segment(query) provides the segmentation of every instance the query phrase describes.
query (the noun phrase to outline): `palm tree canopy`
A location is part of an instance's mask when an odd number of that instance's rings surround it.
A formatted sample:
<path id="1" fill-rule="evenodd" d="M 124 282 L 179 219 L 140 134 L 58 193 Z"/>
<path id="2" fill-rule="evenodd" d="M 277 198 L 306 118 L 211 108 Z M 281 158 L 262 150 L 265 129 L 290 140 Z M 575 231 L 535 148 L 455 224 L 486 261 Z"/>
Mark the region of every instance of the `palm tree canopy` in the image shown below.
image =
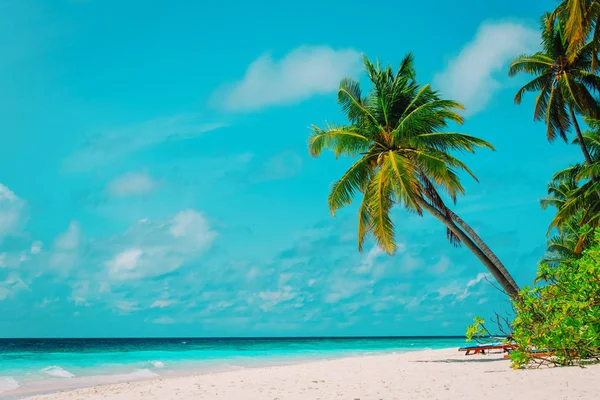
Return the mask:
<path id="1" fill-rule="evenodd" d="M 592 60 L 594 56 L 594 47 L 590 44 L 584 45 L 571 60 L 568 56 L 568 44 L 561 25 L 560 18 L 554 20 L 550 14 L 546 14 L 542 19 L 542 51 L 529 55 L 523 54 L 511 62 L 508 75 L 513 76 L 523 72 L 531 74 L 534 78 L 520 89 L 515 96 L 515 103 L 520 104 L 523 96 L 527 92 L 533 92 L 538 93 L 535 101 L 534 120 L 544 121 L 547 126 L 547 138 L 552 141 L 559 137 L 567 142 L 567 135 L 573 122 L 570 113 L 571 109 L 576 113 L 583 114 L 596 118 L 600 118 L 600 112 L 595 96 L 600 90 L 600 78 L 594 74 L 592 67 Z"/>
<path id="2" fill-rule="evenodd" d="M 598 26 L 600 19 L 600 0 L 564 0 L 556 9 L 552 14 L 551 23 L 560 18 L 564 23 L 565 29 L 565 37 L 567 41 L 570 59 L 573 59 L 577 53 L 590 37 L 594 43 L 598 44 L 600 37 L 600 29 Z"/>
<path id="3" fill-rule="evenodd" d="M 461 125 L 463 118 L 457 113 L 464 108 L 457 102 L 442 99 L 429 85 L 420 86 L 416 81 L 412 55 L 408 53 L 395 73 L 390 66 L 382 69 L 378 61 L 375 66 L 364 56 L 365 71 L 373 86 L 368 94 L 363 95 L 358 81 L 347 78 L 341 81 L 338 93 L 338 102 L 348 121 L 347 125 L 326 125 L 323 129 L 315 126 L 309 140 L 309 153 L 316 158 L 325 149 L 332 151 L 337 156 L 347 156 L 358 159 L 339 180 L 332 185 L 328 201 L 332 215 L 337 209 L 350 204 L 359 191 L 363 195 L 359 210 L 359 247 L 361 251 L 365 236 L 372 233 L 380 247 L 389 253 L 393 253 L 396 247 L 394 239 L 394 226 L 389 214 L 393 205 L 398 203 L 414 213 L 423 214 L 417 200 L 426 198 L 443 213 L 446 209 L 438 190 L 443 191 L 453 200 L 464 191 L 457 172 L 464 171 L 476 178 L 467 166 L 451 153 L 472 152 L 479 147 L 493 148 L 488 142 L 472 136 L 445 130 L 451 121 Z M 449 238 L 457 244 L 457 238 L 449 232 Z"/>

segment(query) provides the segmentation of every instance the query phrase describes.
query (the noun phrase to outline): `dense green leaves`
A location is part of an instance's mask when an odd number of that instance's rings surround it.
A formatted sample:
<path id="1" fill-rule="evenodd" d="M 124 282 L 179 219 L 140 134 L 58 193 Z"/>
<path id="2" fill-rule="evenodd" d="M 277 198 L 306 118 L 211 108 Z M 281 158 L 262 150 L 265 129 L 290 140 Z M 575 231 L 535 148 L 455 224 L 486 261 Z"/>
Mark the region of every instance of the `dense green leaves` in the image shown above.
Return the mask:
<path id="1" fill-rule="evenodd" d="M 597 229 L 592 247 L 585 250 L 582 257 L 541 264 L 538 271 L 538 285 L 533 287 L 525 287 L 514 304 L 516 312 L 512 335 L 518 346 L 518 350 L 514 351 L 511 358 L 515 367 L 523 367 L 536 362 L 545 361 L 567 366 L 581 360 L 600 358 L 600 230 Z M 544 355 L 538 352 L 550 353 Z"/>
<path id="2" fill-rule="evenodd" d="M 560 20 L 564 23 L 564 34 L 568 47 L 568 54 L 570 59 L 574 58 L 576 54 L 591 36 L 592 38 L 591 42 L 595 45 L 595 49 L 598 49 L 600 30 L 598 26 L 600 22 L 600 0 L 563 0 L 551 16 L 551 21 Z"/>
<path id="3" fill-rule="evenodd" d="M 366 235 L 370 233 L 385 252 L 393 253 L 396 247 L 394 240 L 394 225 L 390 217 L 390 210 L 396 203 L 420 215 L 423 211 L 416 198 L 426 199 L 445 214 L 446 208 L 438 191 L 443 191 L 453 199 L 464 191 L 458 173 L 464 171 L 475 177 L 465 164 L 450 153 L 473 152 L 479 147 L 493 148 L 487 141 L 468 135 L 446 131 L 449 123 L 461 124 L 464 118 L 457 112 L 464 108 L 456 102 L 443 99 L 428 85 L 421 86 L 416 82 L 412 56 L 408 54 L 395 73 L 390 66 L 384 68 L 364 58 L 365 69 L 373 86 L 367 95 L 363 95 L 359 82 L 348 78 L 341 81 L 338 93 L 338 102 L 348 121 L 348 125 L 328 125 L 323 128 L 313 127 L 313 132 L 309 139 L 309 151 L 312 156 L 319 156 L 325 148 L 337 156 L 360 157 L 332 187 L 328 200 L 332 215 L 338 209 L 351 203 L 359 192 L 364 196 L 359 209 L 359 248 L 361 249 Z M 456 242 L 456 238 L 450 234 L 451 239 Z"/>
<path id="4" fill-rule="evenodd" d="M 595 96 L 600 90 L 600 81 L 593 71 L 592 62 L 595 56 L 595 45 L 591 43 L 578 47 L 573 56 L 569 58 L 569 43 L 563 32 L 561 19 L 547 13 L 542 19 L 542 28 L 543 50 L 534 54 L 517 56 L 512 62 L 509 69 L 509 75 L 514 76 L 521 73 L 527 73 L 533 75 L 534 79 L 522 87 L 515 96 L 515 103 L 520 104 L 525 93 L 530 92 L 538 93 L 535 102 L 534 119 L 545 123 L 547 127 L 547 138 L 552 141 L 559 137 L 567 142 L 567 135 L 572 125 L 577 123 L 575 115 L 580 114 L 597 118 L 600 112 Z"/>
<path id="5" fill-rule="evenodd" d="M 492 145 L 479 138 L 447 130 L 449 123 L 462 124 L 463 119 L 459 112 L 464 108 L 458 102 L 443 99 L 428 85 L 417 84 L 412 55 L 407 54 L 396 72 L 389 66 L 382 68 L 378 61 L 375 65 L 364 57 L 365 70 L 373 88 L 364 96 L 358 81 L 348 78 L 341 81 L 338 93 L 338 102 L 348 121 L 348 125 L 328 125 L 323 128 L 313 126 L 309 142 L 309 153 L 315 157 L 320 156 L 323 150 L 331 150 L 337 158 L 342 155 L 358 159 L 332 187 L 327 200 L 332 214 L 338 209 L 349 204 L 361 192 L 363 197 L 358 212 L 358 248 L 362 251 L 366 235 L 371 235 L 382 249 L 391 254 L 396 250 L 395 229 L 390 213 L 395 204 L 421 216 L 424 208 L 446 226 L 448 240 L 456 246 L 463 242 L 492 273 L 510 296 L 518 294 L 518 287 L 504 266 L 479 237 L 465 222 L 448 209 L 440 193 L 444 192 L 454 202 L 464 191 L 458 174 L 465 171 L 475 179 L 473 172 L 455 156 L 465 152 L 472 153 L 480 147 L 493 149 Z"/>
<path id="6" fill-rule="evenodd" d="M 589 119 L 585 120 L 591 128 L 583 133 L 582 137 L 589 150 L 591 163 L 578 163 L 556 173 L 548 187 L 548 197 L 540 201 L 543 208 L 552 207 L 556 208 L 557 212 L 551 224 L 551 228 L 556 228 L 560 229 L 571 224 L 573 219 L 577 219 L 577 226 L 589 225 L 597 228 L 600 224 L 600 181 L 594 178 L 600 175 L 600 121 Z"/>

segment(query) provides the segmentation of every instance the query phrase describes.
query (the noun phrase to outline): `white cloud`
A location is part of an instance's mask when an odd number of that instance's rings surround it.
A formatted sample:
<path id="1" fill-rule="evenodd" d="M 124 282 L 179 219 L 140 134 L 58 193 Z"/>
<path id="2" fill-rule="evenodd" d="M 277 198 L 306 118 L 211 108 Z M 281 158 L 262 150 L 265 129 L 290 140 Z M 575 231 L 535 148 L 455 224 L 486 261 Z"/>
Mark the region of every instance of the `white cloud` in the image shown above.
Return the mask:
<path id="1" fill-rule="evenodd" d="M 79 223 L 76 221 L 71 221 L 67 230 L 58 235 L 53 246 L 49 261 L 50 266 L 58 270 L 65 272 L 73 268 L 79 260 L 79 248 L 81 237 L 81 231 Z"/>
<path id="2" fill-rule="evenodd" d="M 120 300 L 122 301 L 117 301 L 115 305 L 117 309 L 125 313 L 133 312 L 139 310 L 138 302 L 134 301 Z"/>
<path id="3" fill-rule="evenodd" d="M 80 239 L 80 227 L 78 221 L 71 221 L 67 230 L 58 236 L 55 242 L 55 248 L 62 250 L 73 250 L 78 248 Z"/>
<path id="4" fill-rule="evenodd" d="M 273 105 L 295 103 L 306 99 L 314 95 L 333 92 L 338 88 L 339 82 L 342 78 L 359 73 L 361 68 L 360 55 L 357 51 L 350 49 L 335 50 L 325 46 L 302 46 L 291 51 L 280 60 L 274 60 L 269 53 L 260 57 L 249 66 L 243 79 L 227 88 L 216 94 L 217 100 L 228 110 L 256 110 Z"/>
<path id="5" fill-rule="evenodd" d="M 18 229 L 24 218 L 24 211 L 26 202 L 18 197 L 15 193 L 6 186 L 0 183 L 0 241 L 6 236 Z"/>
<path id="6" fill-rule="evenodd" d="M 42 302 L 38 304 L 39 309 L 40 308 L 44 308 L 51 304 L 58 302 L 60 300 L 57 298 L 44 298 Z"/>
<path id="7" fill-rule="evenodd" d="M 490 275 L 489 273 L 479 273 L 475 278 L 470 280 L 467 284 L 467 288 L 469 288 L 476 285 L 482 281 L 483 280 L 487 279 Z"/>
<path id="8" fill-rule="evenodd" d="M 433 272 L 437 274 L 442 274 L 447 271 L 448 268 L 450 267 L 451 263 L 450 259 L 446 256 L 442 255 L 439 260 L 432 268 Z"/>
<path id="9" fill-rule="evenodd" d="M 108 276 L 112 279 L 121 281 L 162 275 L 173 271 L 181 267 L 184 263 L 200 254 L 210 246 L 216 237 L 216 232 L 211 229 L 205 217 L 200 213 L 191 209 L 181 211 L 168 221 L 156 223 L 147 219 L 139 221 L 127 232 L 118 241 L 120 249 L 116 251 L 111 259 L 106 262 Z"/>
<path id="10" fill-rule="evenodd" d="M 348 274 L 348 270 L 344 271 L 338 271 L 330 277 L 329 282 L 328 294 L 325 296 L 324 301 L 326 303 L 334 304 L 357 295 L 364 295 L 372 290 L 372 285 L 374 281 L 370 279 L 365 279 Z"/>
<path id="11" fill-rule="evenodd" d="M 145 172 L 131 172 L 120 176 L 108 183 L 107 188 L 110 195 L 117 197 L 134 196 L 144 194 L 150 192 L 156 188 L 156 182 Z"/>
<path id="12" fill-rule="evenodd" d="M 177 303 L 177 301 L 175 300 L 156 300 L 151 304 L 150 308 L 165 308 Z"/>
<path id="13" fill-rule="evenodd" d="M 167 140 L 181 140 L 198 136 L 204 133 L 218 129 L 227 125 L 220 123 L 207 123 L 204 118 L 193 114 L 179 114 L 174 116 L 159 118 L 141 123 L 115 129 L 103 130 L 89 139 L 85 145 L 65 160 L 64 167 L 70 171 L 86 171 L 109 163 L 139 150 L 159 144 Z"/>
<path id="14" fill-rule="evenodd" d="M 115 255 L 113 259 L 109 261 L 110 274 L 116 276 L 120 275 L 123 276 L 133 270 L 137 267 L 141 257 L 144 253 L 141 249 L 137 248 L 131 248 L 123 251 Z"/>
<path id="15" fill-rule="evenodd" d="M 467 107 L 467 113 L 472 115 L 485 108 L 492 96 L 500 87 L 501 83 L 494 78 L 496 74 L 506 79 L 508 62 L 519 54 L 535 50 L 539 43 L 539 33 L 537 29 L 532 29 L 520 24 L 507 22 L 493 23 L 488 22 L 481 25 L 472 41 L 465 45 L 461 52 L 449 62 L 445 71 L 435 76 L 434 81 L 436 88 L 440 89 L 444 97 L 459 101 Z"/>
<path id="16" fill-rule="evenodd" d="M 266 311 L 271 309 L 281 303 L 294 299 L 298 295 L 288 286 L 284 286 L 281 290 L 277 291 L 267 291 L 261 292 L 257 295 L 263 302 L 260 308 Z"/>
<path id="17" fill-rule="evenodd" d="M 12 296 L 18 291 L 25 290 L 29 289 L 28 285 L 14 272 L 10 273 L 4 281 L 0 281 L 0 301 Z"/>
<path id="18" fill-rule="evenodd" d="M 41 252 L 43 246 L 43 242 L 39 241 L 34 241 L 31 246 L 30 251 L 31 254 L 33 255 L 37 254 Z"/>
<path id="19" fill-rule="evenodd" d="M 414 255 L 407 253 L 403 255 L 401 263 L 402 269 L 405 272 L 410 272 L 415 270 L 419 267 L 424 263 L 423 259 L 419 257 L 415 257 Z"/>
<path id="20" fill-rule="evenodd" d="M 468 281 L 465 286 L 461 285 L 460 286 L 457 282 L 453 282 L 442 287 L 437 290 L 438 293 L 441 299 L 442 298 L 450 296 L 455 298 L 455 301 L 463 301 L 468 297 L 474 294 L 473 287 L 477 286 L 483 281 L 489 278 L 491 274 L 485 273 L 479 273 L 476 277 Z"/>
<path id="21" fill-rule="evenodd" d="M 215 232 L 211 231 L 206 218 L 200 213 L 191 209 L 183 210 L 176 214 L 172 221 L 169 232 L 174 238 L 180 239 L 189 240 L 195 245 L 201 248 L 211 243 L 215 236 Z"/>
<path id="22" fill-rule="evenodd" d="M 80 281 L 72 284 L 72 292 L 70 300 L 71 300 L 77 305 L 86 305 L 90 292 L 90 281 Z"/>
<path id="23" fill-rule="evenodd" d="M 372 270 L 375 260 L 386 253 L 378 246 L 373 246 L 369 252 L 365 255 L 363 262 L 360 266 L 355 269 L 355 272 L 363 274 L 364 273 L 368 273 Z"/>

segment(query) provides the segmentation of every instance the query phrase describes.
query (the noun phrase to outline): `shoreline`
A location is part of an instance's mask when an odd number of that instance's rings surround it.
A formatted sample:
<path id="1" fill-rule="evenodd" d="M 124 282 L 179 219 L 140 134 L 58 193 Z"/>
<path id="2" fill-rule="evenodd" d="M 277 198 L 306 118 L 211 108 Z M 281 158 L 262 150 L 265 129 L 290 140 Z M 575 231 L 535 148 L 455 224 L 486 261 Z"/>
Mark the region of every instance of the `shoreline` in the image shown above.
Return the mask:
<path id="1" fill-rule="evenodd" d="M 212 362 L 199 362 L 188 361 L 171 368 L 163 369 L 137 368 L 132 370 L 121 364 L 120 369 L 106 374 L 79 376 L 66 379 L 35 381 L 29 381 L 27 386 L 20 386 L 14 390 L 0 391 L 0 400 L 20 400 L 38 396 L 69 392 L 96 387 L 101 387 L 126 383 L 130 383 L 208 375 L 231 372 L 249 369 L 267 369 L 273 367 L 283 367 L 352 358 L 357 358 L 384 355 L 409 353 L 433 350 L 429 348 L 399 349 L 334 353 L 320 353 L 312 355 L 297 355 L 256 357 L 238 357 L 227 359 L 219 359 Z"/>
<path id="2" fill-rule="evenodd" d="M 426 350 L 324 359 L 306 360 L 286 365 L 256 366 L 227 371 L 169 376 L 130 382 L 103 385 L 31 396 L 14 394 L 13 398 L 32 400 L 75 400 L 115 399 L 122 400 L 151 399 L 270 399 L 362 399 L 480 399 L 484 392 L 487 399 L 520 399 L 524 390 L 536 395 L 532 398 L 592 399 L 597 397 L 594 383 L 600 379 L 600 366 L 591 366 L 584 369 L 576 368 L 551 368 L 536 370 L 511 370 L 510 361 L 503 358 L 501 354 L 466 356 L 455 348 L 438 350 Z"/>

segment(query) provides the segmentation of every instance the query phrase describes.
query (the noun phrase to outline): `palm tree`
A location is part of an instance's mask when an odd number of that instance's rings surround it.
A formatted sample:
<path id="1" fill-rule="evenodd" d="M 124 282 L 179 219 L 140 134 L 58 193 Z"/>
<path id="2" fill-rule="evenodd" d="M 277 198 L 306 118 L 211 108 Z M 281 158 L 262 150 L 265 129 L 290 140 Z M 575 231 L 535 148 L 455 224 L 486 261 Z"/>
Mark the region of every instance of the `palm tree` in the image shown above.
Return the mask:
<path id="1" fill-rule="evenodd" d="M 309 141 L 309 149 L 312 156 L 317 157 L 326 149 L 333 151 L 336 157 L 343 155 L 358 159 L 339 180 L 333 184 L 328 200 L 331 212 L 351 203 L 358 191 L 363 195 L 359 209 L 358 228 L 358 246 L 361 251 L 366 235 L 371 233 L 380 247 L 391 255 L 395 250 L 394 225 L 390 217 L 390 211 L 394 204 L 403 205 L 408 211 L 421 215 L 426 210 L 446 226 L 449 240 L 456 245 L 463 243 L 487 267 L 506 293 L 513 297 L 518 294 L 519 288 L 504 266 L 495 264 L 482 248 L 462 229 L 455 224 L 457 220 L 442 199 L 441 191 L 454 201 L 464 190 L 457 173 L 463 171 L 476 178 L 466 165 L 449 152 L 472 152 L 479 147 L 493 148 L 489 143 L 475 137 L 459 133 L 445 131 L 449 122 L 462 123 L 463 119 L 457 112 L 462 106 L 454 101 L 444 100 L 428 85 L 420 86 L 416 81 L 412 55 L 405 56 L 396 74 L 389 66 L 383 70 L 378 63 L 375 67 L 365 56 L 364 63 L 373 87 L 369 94 L 363 97 L 359 83 L 352 79 L 342 79 L 338 95 L 338 101 L 349 122 L 348 125 L 327 125 L 324 129 L 314 126 Z"/>
<path id="2" fill-rule="evenodd" d="M 552 24 L 558 19 L 564 21 L 565 31 L 565 35 L 568 45 L 569 60 L 573 61 L 579 51 L 591 37 L 591 41 L 594 48 L 592 62 L 596 67 L 597 63 L 597 53 L 600 43 L 600 0 L 564 0 L 556 9 L 552 14 L 552 18 L 549 22 Z"/>
<path id="3" fill-rule="evenodd" d="M 548 187 L 549 196 L 541 201 L 542 208 L 552 206 L 558 210 L 550 226 L 550 230 L 554 228 L 562 229 L 576 218 L 580 226 L 587 225 L 594 227 L 600 226 L 600 182 L 597 178 L 600 174 L 600 121 L 590 119 L 586 119 L 586 124 L 591 128 L 582 134 L 582 139 L 589 151 L 591 163 L 577 164 L 556 173 Z M 579 143 L 579 137 L 574 141 Z"/>
<path id="4" fill-rule="evenodd" d="M 580 257 L 583 250 L 589 243 L 593 235 L 593 230 L 589 228 L 586 219 L 586 214 L 583 210 L 579 210 L 570 215 L 566 218 L 555 218 L 549 229 L 548 234 L 554 232 L 555 234 L 549 238 L 547 246 L 547 251 L 542 261 L 550 264 L 555 264 Z M 548 196 L 540 201 L 542 208 L 554 207 L 559 213 L 573 197 L 578 188 L 578 184 L 577 175 L 582 165 L 576 165 L 568 168 L 555 174 L 553 181 L 548 184 Z"/>
<path id="5" fill-rule="evenodd" d="M 552 23 L 551 15 L 547 14 L 542 18 L 543 32 L 543 51 L 530 55 L 522 55 L 516 58 L 510 65 L 509 76 L 524 72 L 534 75 L 535 78 L 520 89 L 515 96 L 515 103 L 520 104 L 523 96 L 527 92 L 539 92 L 535 102 L 534 120 L 544 121 L 547 126 L 547 136 L 549 141 L 554 141 L 558 136 L 567 142 L 567 133 L 573 125 L 580 146 L 587 163 L 591 164 L 592 160 L 588 150 L 582 138 L 582 134 L 576 114 L 580 114 L 597 119 L 600 118 L 600 111 L 596 100 L 592 92 L 600 92 L 600 77 L 594 74 L 592 67 L 592 59 L 594 55 L 594 50 L 592 44 L 586 44 L 579 50 L 572 60 L 568 59 L 567 44 L 559 19 Z"/>
<path id="6" fill-rule="evenodd" d="M 584 249 L 592 242 L 594 230 L 587 224 L 581 225 L 583 213 L 580 212 L 570 219 L 548 239 L 546 255 L 540 261 L 551 264 L 556 264 L 580 258 Z"/>

